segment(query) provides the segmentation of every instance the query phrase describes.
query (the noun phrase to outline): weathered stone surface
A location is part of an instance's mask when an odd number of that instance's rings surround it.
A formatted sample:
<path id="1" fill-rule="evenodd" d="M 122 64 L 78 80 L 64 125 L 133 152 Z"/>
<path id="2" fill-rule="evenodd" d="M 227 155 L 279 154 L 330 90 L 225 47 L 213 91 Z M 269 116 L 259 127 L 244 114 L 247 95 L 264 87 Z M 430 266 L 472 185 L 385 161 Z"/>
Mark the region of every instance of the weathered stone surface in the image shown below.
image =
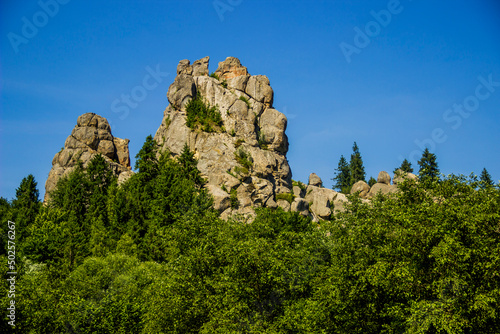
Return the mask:
<path id="1" fill-rule="evenodd" d="M 86 113 L 77 118 L 77 123 L 70 136 L 66 139 L 64 148 L 54 156 L 52 163 L 52 168 L 47 179 L 45 186 L 45 194 L 44 201 L 47 202 L 50 198 L 50 194 L 55 188 L 59 180 L 73 171 L 78 161 L 82 161 L 84 169 L 96 154 L 101 154 L 110 166 L 112 170 L 118 177 L 119 184 L 123 182 L 133 174 L 131 170 L 128 146 L 129 139 L 113 138 L 110 126 L 106 119 L 93 113 Z M 122 177 L 121 173 L 126 173 Z"/>
<path id="2" fill-rule="evenodd" d="M 291 205 L 287 200 L 281 199 L 277 201 L 277 203 L 278 207 L 282 208 L 285 212 L 289 212 L 291 209 Z"/>
<path id="3" fill-rule="evenodd" d="M 238 209 L 224 208 L 222 216 L 227 218 L 231 213 L 240 214 L 256 207 L 278 207 L 275 198 L 278 193 L 291 191 L 291 171 L 285 155 L 288 149 L 288 140 L 285 134 L 286 126 L 286 116 L 271 107 L 272 93 L 267 77 L 260 76 L 254 77 L 249 75 L 247 69 L 243 67 L 238 59 L 230 57 L 220 63 L 216 73 L 220 80 L 205 75 L 208 64 L 208 57 L 189 65 L 189 61 L 181 61 L 178 66 L 177 75 L 167 94 L 170 104 L 164 112 L 163 120 L 155 135 L 155 139 L 159 144 L 161 152 L 168 151 L 174 157 L 180 154 L 185 144 L 193 151 L 198 162 L 198 168 L 207 181 L 207 188 L 220 189 L 223 185 L 227 190 L 236 189 L 240 204 Z M 217 108 L 221 115 L 225 132 L 213 133 L 194 131 L 186 126 L 185 105 L 196 93 L 200 94 L 206 103 Z M 236 155 L 240 150 L 244 151 L 252 162 L 251 168 L 244 167 L 236 160 Z M 247 83 L 253 82 L 250 91 Z M 252 92 L 259 100 L 246 92 Z M 227 87 L 223 83 L 226 79 Z"/>
<path id="4" fill-rule="evenodd" d="M 380 171 L 377 178 L 377 183 L 380 183 L 390 185 L 391 178 L 388 172 L 384 171 Z"/>
<path id="5" fill-rule="evenodd" d="M 397 191 L 397 187 L 392 185 L 390 185 L 383 183 L 376 183 L 376 184 L 372 186 L 367 196 L 367 198 L 372 198 L 378 194 L 379 193 L 386 195 L 391 193 L 395 193 Z"/>
<path id="6" fill-rule="evenodd" d="M 174 83 L 171 84 L 167 93 L 167 97 L 170 104 L 175 108 L 179 110 L 184 110 L 185 105 L 194 97 L 196 97 L 196 88 L 193 77 L 187 74 L 181 74 L 176 76 Z"/>
<path id="7" fill-rule="evenodd" d="M 333 203 L 334 213 L 338 212 L 342 212 L 345 211 L 344 205 L 348 202 L 348 200 L 345 194 L 339 193 L 337 193 L 337 195 L 334 200 Z"/>
<path id="8" fill-rule="evenodd" d="M 227 57 L 225 61 L 219 63 L 218 68 L 215 72 L 221 80 L 227 79 L 231 79 L 240 76 L 247 76 L 248 72 L 246 67 L 242 66 L 240 60 L 234 57 Z"/>
<path id="9" fill-rule="evenodd" d="M 305 190 L 302 189 L 298 186 L 293 186 L 292 190 L 294 195 L 297 197 L 299 197 L 303 198 L 305 195 Z"/>
<path id="10" fill-rule="evenodd" d="M 231 204 L 230 199 L 230 195 L 226 192 L 220 188 L 214 185 L 209 185 L 208 184 L 207 189 L 214 199 L 214 208 L 220 212 L 222 213 L 223 212 L 230 207 Z"/>
<path id="11" fill-rule="evenodd" d="M 320 177 L 316 174 L 315 173 L 311 173 L 309 176 L 308 185 L 314 186 L 317 187 L 322 187 L 322 181 Z"/>
<path id="12" fill-rule="evenodd" d="M 357 192 L 359 192 L 359 196 L 362 198 L 366 198 L 367 195 L 370 190 L 370 186 L 364 181 L 361 180 L 357 182 L 352 186 L 350 193 L 353 194 Z"/>
<path id="13" fill-rule="evenodd" d="M 192 68 L 193 66 L 193 70 L 192 75 L 195 76 L 204 76 L 209 74 L 208 66 L 209 64 L 209 58 L 208 56 L 194 62 Z"/>
<path id="14" fill-rule="evenodd" d="M 269 79 L 263 75 L 256 75 L 258 76 L 253 76 L 249 78 L 244 92 L 257 101 L 262 103 L 268 107 L 272 107 L 273 101 L 273 91 L 270 85 Z"/>
<path id="15" fill-rule="evenodd" d="M 333 190 L 312 185 L 308 185 L 306 192 L 305 200 L 309 203 L 309 210 L 320 218 L 323 219 L 329 219 L 331 215 L 331 206 L 338 194 L 337 192 Z"/>
<path id="16" fill-rule="evenodd" d="M 408 179 L 418 181 L 418 177 L 415 174 L 403 172 L 402 170 L 398 169 L 394 175 L 393 181 L 394 185 L 396 185 L 402 182 L 406 179 Z"/>
<path id="17" fill-rule="evenodd" d="M 306 216 L 306 217 L 310 215 L 309 208 L 309 204 L 305 199 L 299 198 L 295 198 L 293 202 L 291 204 L 291 211 L 295 212 L 299 212 L 301 215 Z"/>

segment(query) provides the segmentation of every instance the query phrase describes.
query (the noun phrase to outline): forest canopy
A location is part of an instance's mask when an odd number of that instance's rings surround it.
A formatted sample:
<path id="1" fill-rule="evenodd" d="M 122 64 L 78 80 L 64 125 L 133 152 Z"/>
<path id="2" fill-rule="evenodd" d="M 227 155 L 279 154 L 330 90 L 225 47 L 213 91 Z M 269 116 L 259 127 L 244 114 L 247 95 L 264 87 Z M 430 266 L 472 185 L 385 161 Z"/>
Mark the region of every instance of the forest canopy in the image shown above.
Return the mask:
<path id="1" fill-rule="evenodd" d="M 258 209 L 251 223 L 237 217 L 224 221 L 212 207 L 212 199 L 203 187 L 203 180 L 196 169 L 196 161 L 187 148 L 179 160 L 158 153 L 154 142 L 149 137 L 137 157 L 137 173 L 120 186 L 102 157 L 97 155 L 85 169 L 81 166 L 59 182 L 47 206 L 39 202 L 36 182 L 31 175 L 22 181 L 13 201 L 0 200 L 1 222 L 16 221 L 18 273 L 16 291 L 16 331 L 24 333 L 497 333 L 500 323 L 500 193 L 496 186 L 484 186 L 473 178 L 451 176 L 420 183 L 408 180 L 399 185 L 400 191 L 390 196 L 377 196 L 368 203 L 352 195 L 345 211 L 332 216 L 330 221 L 315 223 L 295 212 L 286 212 L 281 209 Z M 1 260 L 3 273 L 7 273 L 6 227 L 3 223 Z M 5 311 L 9 302 L 5 282 L 0 304 Z M 0 330 L 6 333 L 12 329 L 4 318 Z"/>

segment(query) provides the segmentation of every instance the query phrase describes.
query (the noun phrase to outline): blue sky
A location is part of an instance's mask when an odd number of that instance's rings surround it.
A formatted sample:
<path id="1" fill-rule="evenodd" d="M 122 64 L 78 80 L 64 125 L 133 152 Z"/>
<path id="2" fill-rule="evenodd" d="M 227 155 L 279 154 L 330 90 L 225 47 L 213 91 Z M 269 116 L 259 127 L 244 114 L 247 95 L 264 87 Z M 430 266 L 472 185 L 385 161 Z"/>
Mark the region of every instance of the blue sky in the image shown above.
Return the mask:
<path id="1" fill-rule="evenodd" d="M 275 94 L 274 107 L 288 116 L 289 157 L 294 179 L 306 182 L 309 174 L 314 171 L 322 178 L 326 187 L 330 187 L 340 155 L 350 157 L 353 141 L 358 142 L 368 178 L 383 170 L 391 172 L 405 158 L 410 158 L 415 168 L 423 146 L 427 145 L 436 155 L 441 172 L 460 174 L 480 173 L 485 166 L 496 181 L 500 180 L 500 160 L 498 150 L 500 139 L 500 6 L 495 0 L 443 0 L 340 1 L 246 0 L 152 1 L 4 0 L 0 4 L 1 60 L 0 173 L 0 196 L 11 199 L 22 178 L 31 173 L 35 176 L 42 196 L 53 156 L 58 152 L 81 114 L 92 111 L 108 119 L 115 137 L 129 138 L 132 161 L 147 136 L 156 132 L 168 103 L 166 93 L 175 76 L 176 67 L 180 59 L 194 60 L 210 55 L 210 72 L 228 56 L 238 57 L 251 74 L 268 75 Z M 126 115 L 114 112 L 111 106 L 114 100 L 141 84 L 149 69 L 157 69 L 168 74 Z"/>

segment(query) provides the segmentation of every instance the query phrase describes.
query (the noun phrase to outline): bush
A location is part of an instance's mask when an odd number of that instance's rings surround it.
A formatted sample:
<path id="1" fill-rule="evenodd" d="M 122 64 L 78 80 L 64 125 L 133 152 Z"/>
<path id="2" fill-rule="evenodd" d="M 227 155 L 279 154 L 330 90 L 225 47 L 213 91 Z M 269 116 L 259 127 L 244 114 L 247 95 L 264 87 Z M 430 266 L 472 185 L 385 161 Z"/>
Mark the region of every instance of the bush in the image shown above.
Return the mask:
<path id="1" fill-rule="evenodd" d="M 245 151 L 241 148 L 235 152 L 235 156 L 238 163 L 244 167 L 249 170 L 253 165 L 253 160 L 251 156 Z"/>
<path id="2" fill-rule="evenodd" d="M 289 202 L 290 204 L 294 201 L 295 197 L 294 194 L 290 193 L 281 193 L 276 195 L 276 200 L 285 200 Z"/>
<path id="3" fill-rule="evenodd" d="M 249 108 L 251 107 L 249 101 L 246 97 L 242 96 L 241 97 L 240 95 L 239 100 L 241 100 L 246 103 Z"/>
<path id="4" fill-rule="evenodd" d="M 216 106 L 211 107 L 205 103 L 200 95 L 197 95 L 197 97 L 189 101 L 186 107 L 187 117 L 186 125 L 190 128 L 194 130 L 200 130 L 206 132 L 218 132 L 222 131 L 222 124 L 223 124 L 221 115 Z"/>

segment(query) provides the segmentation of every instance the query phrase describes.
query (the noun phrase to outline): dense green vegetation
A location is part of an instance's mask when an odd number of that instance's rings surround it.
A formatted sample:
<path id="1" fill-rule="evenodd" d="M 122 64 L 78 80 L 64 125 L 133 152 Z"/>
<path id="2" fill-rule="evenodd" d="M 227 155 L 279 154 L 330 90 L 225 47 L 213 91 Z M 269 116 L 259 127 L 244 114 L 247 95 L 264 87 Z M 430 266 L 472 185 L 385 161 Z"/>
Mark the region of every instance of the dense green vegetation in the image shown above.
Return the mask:
<path id="1" fill-rule="evenodd" d="M 483 186 L 482 181 L 453 176 L 424 183 L 403 182 L 400 192 L 390 197 L 376 196 L 369 205 L 352 195 L 346 211 L 318 224 L 296 213 L 259 208 L 253 223 L 237 220 L 222 221 L 211 207 L 212 201 L 202 186 L 204 182 L 196 168 L 196 161 L 187 146 L 178 160 L 157 154 L 158 148 L 149 136 L 137 157 L 136 174 L 120 187 L 102 157 L 97 156 L 85 170 L 80 166 L 67 178 L 60 181 L 49 205 L 41 206 L 35 181 L 31 175 L 22 182 L 13 201 L 0 200 L 0 220 L 17 219 L 16 226 L 23 226 L 18 242 L 19 273 L 16 290 L 16 330 L 21 333 L 497 333 L 500 323 L 500 190 L 495 186 Z M 1 263 L 6 273 L 5 227 L 2 223 Z M 8 302 L 7 294 L 2 292 L 0 302 L 4 311 Z M 0 332 L 8 333 L 11 327 L 2 319 Z"/>
<path id="2" fill-rule="evenodd" d="M 206 132 L 218 132 L 223 130 L 223 124 L 222 120 L 221 115 L 216 106 L 210 106 L 204 101 L 202 97 L 198 94 L 197 96 L 189 101 L 186 106 L 186 114 L 187 116 L 186 125 L 190 128 L 194 130 L 200 130 Z"/>

